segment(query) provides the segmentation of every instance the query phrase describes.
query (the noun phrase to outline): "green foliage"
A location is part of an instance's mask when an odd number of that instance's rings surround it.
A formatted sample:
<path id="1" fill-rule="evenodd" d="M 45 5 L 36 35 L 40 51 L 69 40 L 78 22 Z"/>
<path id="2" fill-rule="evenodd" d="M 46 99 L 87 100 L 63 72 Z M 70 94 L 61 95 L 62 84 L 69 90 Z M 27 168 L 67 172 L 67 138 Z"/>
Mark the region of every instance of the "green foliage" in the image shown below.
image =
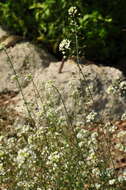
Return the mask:
<path id="1" fill-rule="evenodd" d="M 85 52 L 86 57 L 89 59 L 102 61 L 107 60 L 113 61 L 117 61 L 120 57 L 125 56 L 126 48 L 125 44 L 126 40 L 126 33 L 123 29 L 126 27 L 125 23 L 126 17 L 125 13 L 126 7 L 126 1 L 114 0 L 111 1 L 107 0 L 100 1 L 80 0 L 68 0 L 70 1 L 62 0 L 46 0 L 42 1 L 38 0 L 21 0 L 13 2 L 13 0 L 6 1 L 2 1 L 0 4 L 0 24 L 4 25 L 16 33 L 24 35 L 33 39 L 36 39 L 41 42 L 45 42 L 51 46 L 53 52 L 56 53 L 58 50 L 58 46 L 61 40 L 69 36 L 69 22 L 68 9 L 72 6 L 77 6 L 80 15 L 78 18 L 78 23 L 81 43 L 82 47 L 80 51 Z M 82 46 L 86 45 L 86 49 Z"/>
<path id="2" fill-rule="evenodd" d="M 34 37 L 32 36 L 37 35 L 37 24 L 35 20 L 34 13 L 34 12 L 29 9 L 29 7 L 33 1 L 29 0 L 31 1 L 24 0 L 20 0 L 17 2 L 13 2 L 13 0 L 8 0 L 10 1 L 2 2 L 0 4 L 0 16 L 1 14 L 0 22 L 3 26 L 7 26 L 9 30 L 16 32 L 14 33 L 20 34 L 26 36 L 24 35 L 29 35 L 29 37 Z"/>

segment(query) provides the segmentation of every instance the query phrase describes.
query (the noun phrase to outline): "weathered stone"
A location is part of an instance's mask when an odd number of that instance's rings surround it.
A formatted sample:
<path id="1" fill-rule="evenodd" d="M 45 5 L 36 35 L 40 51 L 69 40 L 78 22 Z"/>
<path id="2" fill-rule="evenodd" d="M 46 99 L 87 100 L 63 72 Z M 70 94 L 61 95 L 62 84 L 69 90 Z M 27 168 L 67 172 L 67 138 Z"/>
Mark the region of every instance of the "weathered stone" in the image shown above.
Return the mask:
<path id="1" fill-rule="evenodd" d="M 1 92 L 6 89 L 8 90 L 19 91 L 19 88 L 17 84 L 12 80 L 12 76 L 14 75 L 14 71 L 12 67 L 12 64 L 19 78 L 20 82 L 20 83 L 23 88 L 28 85 L 28 81 L 25 80 L 26 76 L 30 73 L 34 76 L 35 73 L 37 69 L 42 68 L 42 69 L 48 66 L 51 60 L 53 60 L 53 57 L 49 54 L 47 53 L 43 50 L 28 42 L 17 43 L 14 47 L 11 47 L 6 50 L 11 60 L 11 64 L 10 61 L 4 50 L 0 51 L 0 92 Z"/>
<path id="2" fill-rule="evenodd" d="M 9 55 L 15 70 L 18 75 L 20 84 L 23 90 L 23 93 L 27 101 L 32 102 L 34 98 L 38 98 L 38 102 L 41 100 L 35 95 L 35 91 L 33 87 L 33 83 L 25 78 L 31 73 L 35 84 L 40 92 L 42 98 L 44 92 L 42 88 L 42 82 L 45 82 L 49 80 L 54 80 L 56 86 L 59 90 L 69 111 L 74 118 L 74 111 L 81 122 L 85 119 L 86 115 L 93 110 L 100 115 L 101 120 L 105 120 L 109 119 L 114 120 L 118 120 L 125 111 L 126 109 L 126 104 L 125 97 L 121 97 L 118 92 L 114 94 L 108 94 L 107 89 L 117 80 L 125 80 L 122 72 L 116 68 L 110 67 L 98 66 L 94 64 L 84 65 L 78 68 L 77 64 L 74 64 L 74 62 L 69 60 L 64 64 L 63 72 L 60 74 L 58 73 L 60 62 L 51 62 L 54 61 L 52 56 L 44 50 L 28 42 L 23 41 L 23 42 L 18 43 L 14 46 L 9 47 L 7 50 L 8 55 Z M 4 101 L 2 97 L 5 99 L 8 105 L 8 100 L 12 99 L 15 103 L 14 105 L 15 109 L 19 112 L 23 110 L 24 104 L 21 93 L 19 87 L 16 82 L 12 80 L 12 76 L 14 75 L 14 71 L 7 56 L 3 49 L 0 53 L 0 86 L 1 102 Z M 72 91 L 78 90 L 79 95 L 77 102 L 81 101 L 78 106 L 75 110 L 75 106 L 71 98 Z M 0 37 L 8 34 L 0 29 Z M 69 82 L 73 82 L 74 86 L 74 89 L 70 89 Z M 61 106 L 62 102 L 60 101 L 58 106 Z M 10 96 L 11 93 L 14 96 Z"/>
<path id="3" fill-rule="evenodd" d="M 73 103 L 70 96 L 68 96 L 72 93 L 70 88 L 68 84 L 69 84 L 70 81 L 74 83 L 74 87 L 73 91 L 77 89 L 79 91 L 80 89 L 80 99 L 84 98 L 83 99 L 83 102 L 76 110 L 79 119 L 82 120 L 82 118 L 86 116 L 87 113 L 85 113 L 85 108 L 86 106 L 86 111 L 89 112 L 93 110 L 100 114 L 100 119 L 103 120 L 111 119 L 112 120 L 118 120 L 125 111 L 126 110 L 126 106 L 125 99 L 121 97 L 118 93 L 117 91 L 117 94 L 109 94 L 107 91 L 108 87 L 112 85 L 112 83 L 116 81 L 118 79 L 123 80 L 124 78 L 122 72 L 117 69 L 110 67 L 98 66 L 94 64 L 89 65 L 85 65 L 81 67 L 83 75 L 80 72 L 76 64 L 72 63 L 74 62 L 67 61 L 65 64 L 63 73 L 59 74 L 58 72 L 58 68 L 60 64 L 60 62 L 52 62 L 48 67 L 44 69 L 37 69 L 34 75 L 34 81 L 42 96 L 43 90 L 42 92 L 41 86 L 42 82 L 47 82 L 45 81 L 51 80 L 55 81 L 55 84 L 57 88 L 58 88 L 64 99 L 64 101 L 69 111 L 74 111 Z M 27 100 L 32 101 L 33 101 L 34 94 L 33 89 L 33 84 L 29 84 L 23 91 Z M 19 101 L 17 105 L 18 105 L 18 109 L 22 107 L 23 105 L 23 101 Z M 20 99 L 21 99 L 21 94 L 20 94 L 16 97 Z M 89 93 L 88 88 L 90 88 L 90 92 Z M 90 94 L 91 91 L 91 96 Z"/>

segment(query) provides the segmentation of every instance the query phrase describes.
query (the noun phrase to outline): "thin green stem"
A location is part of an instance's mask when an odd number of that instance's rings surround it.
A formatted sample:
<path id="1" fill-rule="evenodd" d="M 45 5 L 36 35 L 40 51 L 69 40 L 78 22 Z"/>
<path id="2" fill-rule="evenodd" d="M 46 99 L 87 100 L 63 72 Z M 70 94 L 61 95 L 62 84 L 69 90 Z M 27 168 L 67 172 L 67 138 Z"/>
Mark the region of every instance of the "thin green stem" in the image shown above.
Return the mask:
<path id="1" fill-rule="evenodd" d="M 33 120 L 31 113 L 31 111 L 29 109 L 28 104 L 25 98 L 21 85 L 17 75 L 17 73 L 15 69 L 12 61 L 5 47 L 4 50 L 4 51 L 7 56 L 8 59 L 11 67 L 15 76 L 18 86 L 20 91 L 25 105 L 30 118 Z"/>
<path id="2" fill-rule="evenodd" d="M 52 85 L 55 90 L 56 90 L 59 95 L 61 99 L 62 103 L 63 104 L 66 115 L 68 123 L 68 125 L 69 123 L 72 128 L 72 124 L 68 111 L 63 99 L 61 94 L 57 87 L 53 85 Z"/>

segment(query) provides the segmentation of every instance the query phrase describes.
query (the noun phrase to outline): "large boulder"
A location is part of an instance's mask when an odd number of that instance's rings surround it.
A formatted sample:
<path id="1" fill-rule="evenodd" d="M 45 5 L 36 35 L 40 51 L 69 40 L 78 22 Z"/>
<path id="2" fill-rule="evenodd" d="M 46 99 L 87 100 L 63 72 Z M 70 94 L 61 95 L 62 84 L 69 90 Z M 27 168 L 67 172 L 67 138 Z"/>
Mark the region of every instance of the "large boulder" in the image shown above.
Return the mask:
<path id="1" fill-rule="evenodd" d="M 34 77 L 34 73 L 40 68 L 44 69 L 46 67 L 49 65 L 50 61 L 54 60 L 52 56 L 48 53 L 46 52 L 42 49 L 38 48 L 34 45 L 28 42 L 22 42 L 17 44 L 13 47 L 11 47 L 7 49 L 7 52 L 10 58 L 14 68 L 18 76 L 22 87 L 28 86 L 27 85 L 26 80 L 24 80 L 26 75 L 31 72 Z M 18 91 L 17 84 L 13 82 L 12 77 L 14 75 L 14 71 L 11 64 L 10 65 L 10 61 L 4 50 L 3 49 L 0 53 L 0 92 L 6 89 L 9 90 Z"/>
<path id="2" fill-rule="evenodd" d="M 98 66 L 94 64 L 87 65 L 83 65 L 80 70 L 77 65 L 72 61 L 68 60 L 65 64 L 63 70 L 61 74 L 58 73 L 58 69 L 61 63 L 59 62 L 52 62 L 46 69 L 38 68 L 34 74 L 33 79 L 42 97 L 44 98 L 43 95 L 46 89 L 42 87 L 42 83 L 50 80 L 54 81 L 54 85 L 59 91 L 70 113 L 74 116 L 74 112 L 76 113 L 80 121 L 84 121 L 86 116 L 92 111 L 96 112 L 101 120 L 107 120 L 109 119 L 114 120 L 118 120 L 126 110 L 126 106 L 125 97 L 120 94 L 119 87 L 117 87 L 123 81 L 125 84 L 125 80 L 122 72 L 117 69 L 110 67 Z M 36 98 L 35 94 L 34 89 L 32 81 L 27 87 L 22 90 L 27 100 L 32 102 Z M 21 97 L 21 93 L 16 97 L 17 105 L 17 110 L 23 110 L 24 103 Z M 50 93 L 59 95 L 54 86 L 53 89 Z M 117 82 L 118 81 L 118 85 L 113 89 L 118 91 L 112 92 L 113 87 Z M 75 109 L 75 102 L 76 100 L 78 105 Z M 60 101 L 58 106 L 61 106 L 62 101 Z M 76 99 L 74 94 L 78 93 Z M 38 102 L 40 101 L 38 96 Z"/>

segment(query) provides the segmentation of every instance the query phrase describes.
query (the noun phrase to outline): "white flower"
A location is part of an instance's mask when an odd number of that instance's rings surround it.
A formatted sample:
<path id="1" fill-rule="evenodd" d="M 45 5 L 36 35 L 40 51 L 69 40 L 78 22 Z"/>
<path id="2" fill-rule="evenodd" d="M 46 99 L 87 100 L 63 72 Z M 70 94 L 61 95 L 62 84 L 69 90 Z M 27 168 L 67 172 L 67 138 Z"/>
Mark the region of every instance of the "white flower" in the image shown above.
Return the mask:
<path id="1" fill-rule="evenodd" d="M 102 186 L 100 184 L 96 183 L 95 185 L 96 189 L 98 189 Z"/>
<path id="2" fill-rule="evenodd" d="M 83 161 L 79 161 L 78 163 L 81 167 L 82 166 L 85 164 Z"/>
<path id="3" fill-rule="evenodd" d="M 64 39 L 64 41 L 63 39 L 59 45 L 59 50 L 62 51 L 63 55 L 65 52 L 65 51 L 70 49 L 70 40 L 66 39 Z"/>
<path id="4" fill-rule="evenodd" d="M 98 138 L 98 134 L 99 133 L 95 132 L 91 134 L 91 139 L 96 139 L 97 136 Z"/>
<path id="5" fill-rule="evenodd" d="M 116 131 L 117 127 L 117 126 L 112 125 L 114 126 L 110 126 L 108 130 L 108 131 L 112 133 Z"/>
<path id="6" fill-rule="evenodd" d="M 88 163 L 91 164 L 89 163 L 95 164 L 96 164 L 96 161 L 97 159 L 95 151 L 92 149 L 89 151 L 89 156 L 87 158 Z M 89 161 L 90 161 L 91 162 L 89 162 Z"/>
<path id="7" fill-rule="evenodd" d="M 20 164 L 18 165 L 22 165 L 27 157 L 29 157 L 29 152 L 27 148 L 23 148 L 25 149 L 21 149 L 18 151 L 17 162 Z"/>
<path id="8" fill-rule="evenodd" d="M 120 131 L 117 135 L 118 138 L 122 137 L 126 135 L 126 131 Z"/>
<path id="9" fill-rule="evenodd" d="M 108 94 L 115 94 L 117 91 L 117 89 L 112 86 L 109 86 L 107 90 L 106 90 Z"/>
<path id="10" fill-rule="evenodd" d="M 82 141 L 81 142 L 80 141 L 78 145 L 81 149 L 85 143 Z"/>
<path id="11" fill-rule="evenodd" d="M 30 73 L 26 75 L 24 79 L 24 80 L 29 81 L 33 80 L 32 79 L 32 74 Z"/>
<path id="12" fill-rule="evenodd" d="M 126 90 L 126 81 L 123 81 L 121 82 L 119 87 L 121 88 L 119 89 Z"/>
<path id="13" fill-rule="evenodd" d="M 106 168 L 106 171 L 105 172 L 108 177 L 111 177 L 114 173 L 114 169 Z"/>
<path id="14" fill-rule="evenodd" d="M 16 159 L 17 162 L 19 167 L 20 168 L 23 163 L 24 163 L 27 158 L 29 158 L 29 162 L 31 159 L 31 157 L 34 161 L 36 158 L 36 156 L 34 152 L 29 149 L 30 148 L 24 147 L 26 148 L 21 149 L 18 151 L 18 155 Z"/>
<path id="15" fill-rule="evenodd" d="M 121 151 L 125 151 L 125 148 L 123 144 L 119 143 L 115 145 L 115 148 Z"/>
<path id="16" fill-rule="evenodd" d="M 126 120 L 126 112 L 122 115 L 121 120 Z"/>
<path id="17" fill-rule="evenodd" d="M 33 143 L 34 139 L 34 135 L 29 135 L 28 139 L 28 143 L 31 144 Z"/>
<path id="18" fill-rule="evenodd" d="M 116 179 L 113 179 L 109 180 L 109 185 L 114 185 L 116 181 Z"/>
<path id="19" fill-rule="evenodd" d="M 77 8 L 74 6 L 73 6 L 69 8 L 68 13 L 70 16 L 75 16 L 77 12 Z"/>
<path id="20" fill-rule="evenodd" d="M 8 147 L 11 148 L 15 146 L 15 139 L 16 138 L 12 137 L 8 139 L 7 142 Z"/>
<path id="21" fill-rule="evenodd" d="M 0 163 L 0 176 L 4 176 L 6 173 L 3 163 Z M 8 169 L 8 171 L 9 171 L 9 170 Z"/>
<path id="22" fill-rule="evenodd" d="M 97 118 L 97 113 L 95 111 L 91 111 L 93 112 L 90 112 L 88 116 L 86 118 L 87 123 L 94 122 Z"/>
<path id="23" fill-rule="evenodd" d="M 121 182 L 126 181 L 126 176 L 119 175 L 121 176 L 118 177 L 118 181 Z"/>
<path id="24" fill-rule="evenodd" d="M 92 172 L 95 176 L 99 176 L 100 175 L 100 171 L 99 168 L 94 168 L 93 170 L 92 168 Z"/>
<path id="25" fill-rule="evenodd" d="M 89 133 L 89 131 L 84 129 L 82 129 L 78 132 L 77 137 L 79 139 L 84 139 Z"/>
<path id="26" fill-rule="evenodd" d="M 49 157 L 48 156 L 49 161 L 54 162 L 58 162 L 60 158 L 62 155 L 62 154 L 57 152 L 56 150 L 54 153 L 53 151 L 52 155 L 51 153 Z"/>

